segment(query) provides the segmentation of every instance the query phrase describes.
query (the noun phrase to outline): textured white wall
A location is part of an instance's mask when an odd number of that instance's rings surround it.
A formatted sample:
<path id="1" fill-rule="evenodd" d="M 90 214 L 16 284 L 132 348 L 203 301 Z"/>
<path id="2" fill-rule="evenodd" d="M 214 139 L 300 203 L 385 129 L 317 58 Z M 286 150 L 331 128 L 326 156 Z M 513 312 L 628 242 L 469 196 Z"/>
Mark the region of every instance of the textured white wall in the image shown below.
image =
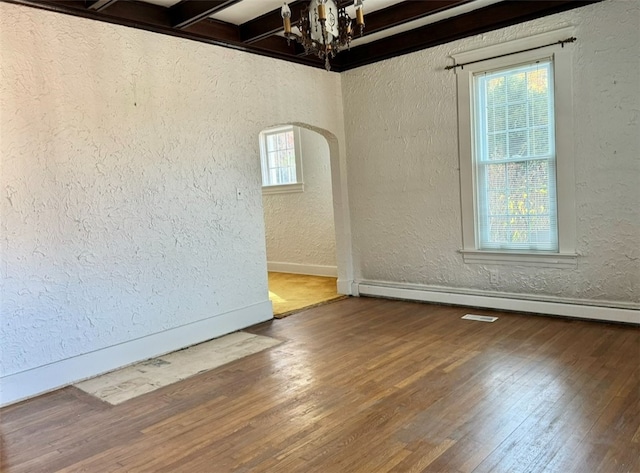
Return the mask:
<path id="1" fill-rule="evenodd" d="M 261 199 L 258 133 L 273 123 L 304 122 L 328 131 L 341 164 L 335 166 L 338 179 L 344 170 L 344 138 L 340 75 L 204 44 L 0 2 L 1 218 L 2 278 L 0 338 L 2 342 L 1 375 L 8 375 L 183 325 L 267 300 L 265 239 Z M 236 200 L 236 186 L 244 191 L 244 200 Z"/>
<path id="2" fill-rule="evenodd" d="M 355 273 L 356 279 L 422 284 L 461 289 L 468 288 L 599 301 L 640 302 L 640 90 L 640 1 L 607 1 L 501 30 L 444 45 L 346 72 L 342 76 L 346 134 Z M 567 26 L 576 25 L 577 43 L 567 46 L 574 49 L 575 158 L 578 268 L 573 270 L 523 267 L 465 265 L 458 251 L 461 246 L 461 228 L 455 73 L 443 69 L 452 54 Z M 490 284 L 489 268 L 499 272 L 500 284 Z"/>
<path id="3" fill-rule="evenodd" d="M 271 262 L 282 262 L 309 265 L 336 266 L 335 241 L 332 191 L 329 147 L 326 140 L 321 134 L 300 127 L 300 135 L 304 189 L 303 193 L 269 194 L 263 196 L 267 250 L 267 260 Z"/>

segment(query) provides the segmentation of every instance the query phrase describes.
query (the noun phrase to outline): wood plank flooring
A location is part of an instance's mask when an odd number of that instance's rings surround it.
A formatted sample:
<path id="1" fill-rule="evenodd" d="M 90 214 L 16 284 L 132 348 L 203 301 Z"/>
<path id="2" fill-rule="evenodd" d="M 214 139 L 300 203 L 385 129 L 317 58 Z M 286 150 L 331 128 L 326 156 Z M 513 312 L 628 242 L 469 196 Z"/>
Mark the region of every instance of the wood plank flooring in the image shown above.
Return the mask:
<path id="1" fill-rule="evenodd" d="M 640 330 L 636 327 L 366 298 L 351 298 L 251 328 L 250 332 L 284 340 L 282 344 L 113 407 L 71 387 L 2 409 L 0 414 L 2 473 L 61 472 L 325 472 L 447 472 L 528 472 L 589 473 L 640 472 Z M 467 312 L 499 316 L 494 324 L 459 319 Z"/>
<path id="2" fill-rule="evenodd" d="M 283 318 L 304 309 L 316 306 L 334 300 L 342 299 L 346 297 L 337 293 L 336 278 L 274 272 L 268 272 L 269 296 L 273 306 L 274 317 Z"/>

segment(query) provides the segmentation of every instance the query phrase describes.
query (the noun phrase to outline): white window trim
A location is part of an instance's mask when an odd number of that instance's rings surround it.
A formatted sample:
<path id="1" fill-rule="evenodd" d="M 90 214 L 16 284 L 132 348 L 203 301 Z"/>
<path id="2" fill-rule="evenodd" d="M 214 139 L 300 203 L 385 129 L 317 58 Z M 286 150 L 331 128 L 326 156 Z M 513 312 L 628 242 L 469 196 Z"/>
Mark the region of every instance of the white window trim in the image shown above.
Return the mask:
<path id="1" fill-rule="evenodd" d="M 302 158 L 301 147 L 300 128 L 291 125 L 264 130 L 260 134 L 260 155 L 262 175 L 262 181 L 263 183 L 267 180 L 266 145 L 266 136 L 269 134 L 279 133 L 292 130 L 294 134 L 295 155 L 296 169 L 296 183 L 284 184 L 272 184 L 262 185 L 262 195 L 304 192 L 304 187 L 302 169 Z"/>
<path id="2" fill-rule="evenodd" d="M 295 183 L 293 184 L 272 185 L 262 186 L 262 195 L 278 194 L 295 193 L 304 192 L 304 183 Z"/>
<path id="3" fill-rule="evenodd" d="M 577 259 L 575 254 L 558 253 L 550 252 L 537 252 L 533 253 L 517 251 L 511 251 L 461 250 L 462 255 L 465 263 L 478 264 L 518 265 L 525 266 L 552 267 L 577 268 Z"/>
<path id="4" fill-rule="evenodd" d="M 575 267 L 577 258 L 575 251 L 576 229 L 573 127 L 572 57 L 571 46 L 555 45 L 515 54 L 511 53 L 541 46 L 563 40 L 573 36 L 574 28 L 571 27 L 453 55 L 456 64 L 479 61 L 457 69 L 459 144 L 463 245 L 461 251 L 465 263 L 498 264 L 509 264 L 531 266 Z M 474 73 L 527 62 L 550 57 L 554 59 L 555 91 L 556 153 L 557 218 L 558 222 L 558 252 L 488 251 L 478 250 L 476 232 L 477 227 L 475 178 L 472 160 L 473 147 L 472 124 L 473 119 L 471 102 Z M 510 54 L 504 57 L 489 59 L 504 54 Z"/>

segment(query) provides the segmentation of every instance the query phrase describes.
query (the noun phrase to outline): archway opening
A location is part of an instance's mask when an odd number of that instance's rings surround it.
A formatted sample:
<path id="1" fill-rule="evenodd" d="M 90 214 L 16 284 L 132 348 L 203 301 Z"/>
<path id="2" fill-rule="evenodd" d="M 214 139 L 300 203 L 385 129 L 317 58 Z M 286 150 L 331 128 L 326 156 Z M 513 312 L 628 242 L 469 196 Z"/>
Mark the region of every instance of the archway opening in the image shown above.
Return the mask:
<path id="1" fill-rule="evenodd" d="M 329 141 L 320 132 L 296 123 L 265 128 L 259 135 L 261 156 L 263 202 L 270 298 L 274 308 L 274 316 L 281 317 L 308 307 L 341 298 L 337 291 L 338 259 L 336 253 L 336 237 L 333 192 L 331 153 Z"/>

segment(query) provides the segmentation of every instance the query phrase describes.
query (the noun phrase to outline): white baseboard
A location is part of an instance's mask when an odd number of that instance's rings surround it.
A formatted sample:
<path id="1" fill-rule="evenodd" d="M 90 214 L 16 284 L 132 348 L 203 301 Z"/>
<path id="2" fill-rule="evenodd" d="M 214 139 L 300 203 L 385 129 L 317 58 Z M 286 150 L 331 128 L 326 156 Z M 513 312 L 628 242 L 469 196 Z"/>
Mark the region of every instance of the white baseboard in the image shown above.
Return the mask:
<path id="1" fill-rule="evenodd" d="M 268 271 L 277 272 L 297 274 L 331 277 L 337 277 L 337 267 L 335 266 L 316 265 L 292 263 L 280 262 L 267 262 L 267 267 Z"/>
<path id="2" fill-rule="evenodd" d="M 503 310 L 562 316 L 594 320 L 640 324 L 640 304 L 574 299 L 510 293 L 481 291 L 470 289 L 464 290 L 434 286 L 411 284 L 392 283 L 380 281 L 358 281 L 353 284 L 358 288 L 353 292 L 358 295 L 384 297 L 447 304 Z"/>
<path id="3" fill-rule="evenodd" d="M 353 293 L 353 280 L 347 280 L 338 278 L 337 283 L 337 291 L 339 294 L 346 295 L 352 295 Z"/>
<path id="4" fill-rule="evenodd" d="M 263 302 L 157 333 L 42 366 L 5 376 L 0 379 L 0 406 L 6 405 L 72 384 L 124 366 L 171 352 L 224 335 L 273 318 L 272 302 L 268 300 Z"/>

